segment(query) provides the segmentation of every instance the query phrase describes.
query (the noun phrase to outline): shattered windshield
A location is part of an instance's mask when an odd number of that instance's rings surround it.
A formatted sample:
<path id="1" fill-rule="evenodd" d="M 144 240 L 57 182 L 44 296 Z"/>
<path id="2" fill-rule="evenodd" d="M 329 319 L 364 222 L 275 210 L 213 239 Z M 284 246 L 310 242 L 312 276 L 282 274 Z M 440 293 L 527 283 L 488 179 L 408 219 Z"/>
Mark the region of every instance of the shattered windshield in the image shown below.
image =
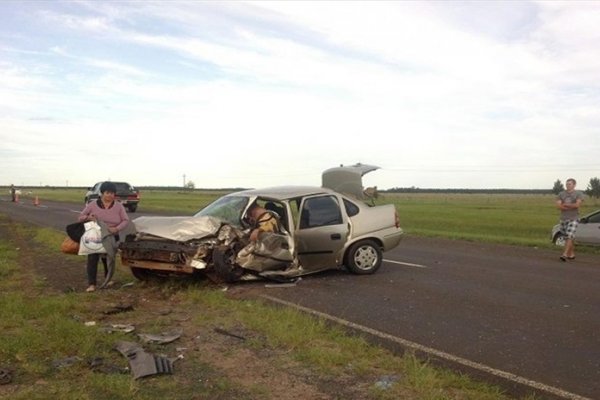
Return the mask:
<path id="1" fill-rule="evenodd" d="M 248 202 L 248 198 L 240 196 L 225 196 L 217 200 L 195 214 L 194 217 L 205 216 L 211 216 L 219 219 L 234 226 L 241 227 L 241 215 Z"/>

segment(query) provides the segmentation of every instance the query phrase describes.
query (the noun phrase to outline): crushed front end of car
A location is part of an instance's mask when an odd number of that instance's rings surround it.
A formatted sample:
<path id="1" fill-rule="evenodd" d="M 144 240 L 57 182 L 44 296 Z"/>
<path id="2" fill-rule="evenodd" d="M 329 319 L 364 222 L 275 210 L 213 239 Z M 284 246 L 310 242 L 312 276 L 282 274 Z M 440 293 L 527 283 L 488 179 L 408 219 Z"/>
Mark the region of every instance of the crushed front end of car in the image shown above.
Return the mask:
<path id="1" fill-rule="evenodd" d="M 172 275 L 205 275 L 213 280 L 229 282 L 261 278 L 270 278 L 278 280 L 298 275 L 302 272 L 295 259 L 293 241 L 287 232 L 279 233 L 263 232 L 256 242 L 249 241 L 249 230 L 243 230 L 209 216 L 198 217 L 140 217 L 133 221 L 138 233 L 120 245 L 122 265 L 129 267 L 136 278 L 143 280 L 155 277 L 166 277 Z"/>

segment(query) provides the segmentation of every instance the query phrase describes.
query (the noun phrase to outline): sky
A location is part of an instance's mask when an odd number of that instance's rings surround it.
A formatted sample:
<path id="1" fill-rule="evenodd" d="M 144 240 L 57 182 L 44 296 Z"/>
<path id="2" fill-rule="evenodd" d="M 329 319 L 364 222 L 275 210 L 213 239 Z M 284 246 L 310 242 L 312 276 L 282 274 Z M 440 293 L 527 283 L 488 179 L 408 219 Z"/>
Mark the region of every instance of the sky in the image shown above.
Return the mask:
<path id="1" fill-rule="evenodd" d="M 179 186 L 192 181 L 197 188 L 253 188 L 284 185 L 320 185 L 322 170 L 358 162 L 382 168 L 365 176 L 364 185 L 387 189 L 397 187 L 551 189 L 557 179 L 577 178 L 581 190 L 600 170 L 600 2 L 474 1 L 350 1 L 219 2 L 207 1 L 0 1 L 0 185 L 35 186 L 89 186 L 100 180 L 126 181 L 136 186 Z"/>

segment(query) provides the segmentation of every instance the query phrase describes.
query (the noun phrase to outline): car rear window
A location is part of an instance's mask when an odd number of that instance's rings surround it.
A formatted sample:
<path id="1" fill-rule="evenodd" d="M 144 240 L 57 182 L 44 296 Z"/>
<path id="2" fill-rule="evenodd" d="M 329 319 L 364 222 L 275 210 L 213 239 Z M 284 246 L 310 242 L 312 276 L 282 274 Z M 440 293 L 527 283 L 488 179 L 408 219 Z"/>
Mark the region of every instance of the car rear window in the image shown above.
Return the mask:
<path id="1" fill-rule="evenodd" d="M 118 193 L 129 192 L 134 191 L 134 188 L 130 185 L 126 183 L 124 183 L 116 182 L 115 184 Z"/>

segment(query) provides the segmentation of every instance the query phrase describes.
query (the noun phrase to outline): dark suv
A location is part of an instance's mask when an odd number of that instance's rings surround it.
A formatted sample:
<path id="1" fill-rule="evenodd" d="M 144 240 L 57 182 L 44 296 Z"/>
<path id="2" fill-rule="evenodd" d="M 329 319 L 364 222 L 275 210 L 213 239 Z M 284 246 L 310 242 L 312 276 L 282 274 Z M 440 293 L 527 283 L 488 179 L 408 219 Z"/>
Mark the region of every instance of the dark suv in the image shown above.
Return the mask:
<path id="1" fill-rule="evenodd" d="M 129 184 L 125 182 L 111 182 L 116 186 L 117 190 L 115 198 L 121 202 L 130 212 L 135 212 L 137 208 L 140 198 L 139 191 Z M 89 188 L 85 196 L 85 201 L 86 203 L 97 200 L 101 195 L 100 191 L 100 187 L 103 182 L 97 182 L 93 187 Z"/>

